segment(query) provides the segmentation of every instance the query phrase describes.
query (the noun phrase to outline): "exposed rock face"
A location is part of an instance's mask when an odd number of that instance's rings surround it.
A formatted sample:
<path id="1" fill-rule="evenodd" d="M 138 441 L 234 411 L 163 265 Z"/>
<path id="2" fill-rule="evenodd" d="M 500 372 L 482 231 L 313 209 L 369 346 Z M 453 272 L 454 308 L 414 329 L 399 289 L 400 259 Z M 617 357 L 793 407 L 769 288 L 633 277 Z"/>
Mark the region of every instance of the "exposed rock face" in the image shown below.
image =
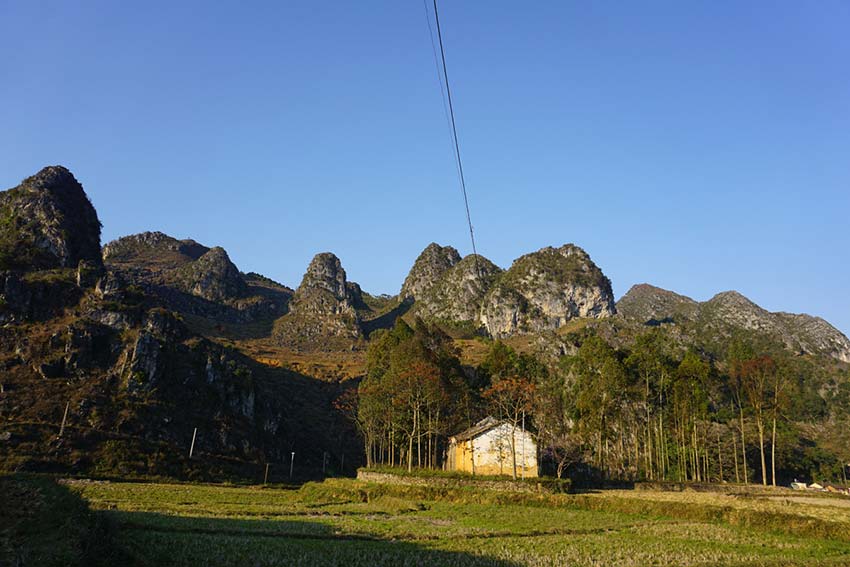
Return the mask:
<path id="1" fill-rule="evenodd" d="M 504 337 L 516 333 L 526 333 L 557 329 L 573 318 L 582 317 L 600 318 L 610 316 L 616 312 L 610 281 L 592 261 L 586 252 L 572 243 L 558 248 L 547 247 L 516 259 L 510 269 L 499 278 L 485 298 L 481 312 L 481 321 L 493 337 Z"/>
<path id="2" fill-rule="evenodd" d="M 688 297 L 647 284 L 636 284 L 616 304 L 617 312 L 627 318 L 651 324 L 679 321 L 687 321 L 696 319 L 699 309 L 699 303 Z"/>
<path id="3" fill-rule="evenodd" d="M 709 300 L 701 303 L 666 290 L 645 284 L 632 287 L 617 303 L 618 312 L 626 319 L 649 325 L 666 324 L 675 324 L 687 333 L 702 340 L 716 341 L 730 336 L 736 330 L 743 330 L 776 340 L 793 352 L 825 355 L 850 363 L 850 340 L 823 319 L 804 314 L 772 313 L 762 308 L 738 292 L 730 291 L 719 293 Z"/>
<path id="4" fill-rule="evenodd" d="M 400 294 L 400 300 L 418 299 L 438 281 L 448 270 L 462 260 L 456 248 L 448 246 L 444 247 L 432 242 L 419 255 L 404 282 Z"/>
<path id="5" fill-rule="evenodd" d="M 209 248 L 191 239 L 180 240 L 159 232 L 146 232 L 141 234 L 126 236 L 107 244 L 104 248 L 104 260 L 111 273 L 119 274 L 127 283 L 136 285 L 157 296 L 174 310 L 215 320 L 233 322 L 246 322 L 261 317 L 278 316 L 286 312 L 292 290 L 256 274 L 249 281 L 232 262 L 224 248 Z"/>
<path id="6" fill-rule="evenodd" d="M 248 287 L 239 270 L 231 261 L 225 250 L 220 247 L 214 247 L 188 266 L 184 271 L 183 275 L 185 288 L 194 295 L 215 302 L 239 298 L 246 295 Z"/>
<path id="7" fill-rule="evenodd" d="M 437 282 L 416 298 L 416 313 L 426 319 L 445 321 L 477 323 L 480 316 L 481 304 L 486 293 L 503 270 L 486 258 L 479 256 L 468 255 L 444 273 Z"/>
<path id="8" fill-rule="evenodd" d="M 362 293 L 358 284 L 349 281 L 338 257 L 331 253 L 318 253 L 310 263 L 300 285 L 294 293 L 290 306 L 290 313 L 281 319 L 276 332 L 278 336 L 286 342 L 294 341 L 299 342 L 325 336 L 334 336 L 355 339 L 362 338 L 363 332 L 357 308 L 362 304 Z"/>
<path id="9" fill-rule="evenodd" d="M 779 319 L 783 321 L 788 329 L 793 333 L 803 352 L 825 354 L 850 364 L 850 339 L 822 318 L 804 314 L 779 313 L 773 314 Z"/>
<path id="10" fill-rule="evenodd" d="M 296 300 L 308 293 L 317 290 L 325 290 L 338 301 L 345 304 L 349 299 L 349 291 L 345 272 L 338 257 L 331 253 L 327 252 L 317 254 L 310 263 L 300 285 L 295 294 Z"/>
<path id="11" fill-rule="evenodd" d="M 157 263 L 164 266 L 175 267 L 198 259 L 210 250 L 210 249 L 190 239 L 180 240 L 174 238 L 161 232 L 155 231 L 126 236 L 106 244 L 103 249 L 103 257 L 105 261 L 115 264 L 122 263 Z"/>
<path id="12" fill-rule="evenodd" d="M 66 168 L 59 166 L 51 166 L 43 169 L 35 175 L 24 180 L 18 187 L 0 193 L 0 215 L 4 221 L 0 225 L 0 269 L 35 270 L 58 268 L 76 268 L 80 261 L 85 261 L 97 268 L 102 267 L 100 244 L 100 224 L 96 212 L 80 184 Z"/>

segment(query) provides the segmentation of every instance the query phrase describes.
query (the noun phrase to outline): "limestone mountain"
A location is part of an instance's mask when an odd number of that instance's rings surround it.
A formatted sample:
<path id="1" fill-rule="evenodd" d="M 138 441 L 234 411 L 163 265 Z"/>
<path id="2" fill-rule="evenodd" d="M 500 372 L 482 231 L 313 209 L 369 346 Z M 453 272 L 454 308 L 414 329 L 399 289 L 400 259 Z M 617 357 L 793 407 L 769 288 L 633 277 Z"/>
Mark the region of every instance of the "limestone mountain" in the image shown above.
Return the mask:
<path id="1" fill-rule="evenodd" d="M 230 259 L 226 251 L 220 247 L 210 248 L 190 239 L 180 240 L 160 232 L 147 232 L 120 238 L 103 247 L 104 264 L 129 283 L 137 285 L 158 296 L 171 308 L 177 311 L 209 318 L 233 321 L 278 316 L 285 313 L 292 290 L 265 278 L 246 278 Z"/>
<path id="2" fill-rule="evenodd" d="M 208 251 L 184 269 L 182 275 L 185 287 L 194 295 L 212 301 L 225 301 L 229 299 L 236 299 L 246 296 L 248 292 L 248 286 L 237 267 L 233 264 L 225 250 L 220 247 L 214 247 Z"/>
<path id="3" fill-rule="evenodd" d="M 483 256 L 468 255 L 444 272 L 436 281 L 417 296 L 416 303 L 416 313 L 425 319 L 477 325 L 480 319 L 481 304 L 487 292 L 503 270 Z"/>
<path id="4" fill-rule="evenodd" d="M 125 236 L 106 244 L 103 248 L 103 259 L 117 267 L 169 270 L 174 270 L 197 260 L 210 249 L 190 239 L 180 240 L 158 231 L 154 231 Z"/>
<path id="5" fill-rule="evenodd" d="M 81 260 L 95 267 L 101 267 L 100 238 L 101 226 L 94 208 L 88 199 L 81 185 L 67 169 L 61 166 L 50 166 L 23 180 L 19 186 L 0 193 L 0 270 L 18 269 L 23 270 L 61 268 L 76 268 Z"/>
<path id="6" fill-rule="evenodd" d="M 688 297 L 644 283 L 635 285 L 616 303 L 617 312 L 628 318 L 652 324 L 664 322 L 683 321 L 690 321 L 696 319 L 699 311 L 699 303 Z"/>
<path id="7" fill-rule="evenodd" d="M 719 293 L 707 301 L 701 303 L 666 290 L 645 284 L 633 286 L 617 303 L 618 311 L 624 319 L 648 325 L 670 324 L 676 326 L 692 340 L 702 344 L 719 342 L 739 331 L 750 333 L 781 344 L 790 351 L 801 354 L 824 355 L 846 362 L 850 362 L 850 340 L 839 331 L 823 319 L 804 314 L 772 313 L 762 308 L 738 292 L 730 291 Z"/>
<path id="8" fill-rule="evenodd" d="M 170 309 L 168 294 L 150 293 L 159 286 L 166 290 L 183 278 L 188 290 L 215 298 L 234 297 L 261 285 L 274 286 L 255 276 L 243 279 L 222 249 L 212 249 L 152 232 L 107 246 L 109 261 L 100 269 L 99 221 L 81 187 L 64 168 L 48 168 L 3 198 L 6 207 L 7 251 L 27 251 L 27 256 L 15 255 L 16 261 L 32 257 L 33 264 L 12 264 L 17 269 L 0 272 L 0 427 L 0 462 L 2 470 L 71 471 L 105 474 L 151 474 L 201 478 L 211 475 L 254 475 L 259 462 L 278 461 L 297 449 L 305 465 L 318 462 L 322 452 L 312 447 L 338 447 L 341 433 L 331 404 L 338 391 L 295 372 L 262 364 L 236 349 L 194 331 L 184 318 Z M 198 431 L 194 461 L 184 457 L 195 427 Z M 59 439 L 56 431 L 67 406 L 67 426 Z"/>
<path id="9" fill-rule="evenodd" d="M 462 260 L 456 249 L 450 246 L 444 247 L 432 242 L 419 254 L 402 286 L 399 297 L 403 300 L 417 299 L 434 285 L 448 270 Z"/>
<path id="10" fill-rule="evenodd" d="M 484 299 L 481 312 L 481 321 L 491 335 L 495 337 L 504 337 L 516 333 L 526 333 L 555 330 L 574 318 L 594 318 L 607 317 L 616 313 L 612 290 L 610 281 L 593 262 L 585 251 L 571 243 L 558 248 L 547 247 L 521 257 L 514 261 L 511 267 L 496 280 Z"/>
<path id="11" fill-rule="evenodd" d="M 478 271 L 476 271 L 476 257 L 471 255 L 459 260 L 455 249 L 431 243 L 419 256 L 405 281 L 400 297 L 414 302 L 414 313 L 428 320 L 483 328 L 491 337 L 498 338 L 557 329 L 571 319 L 605 317 L 616 313 L 610 282 L 585 251 L 571 243 L 558 248 L 548 247 L 516 259 L 506 272 L 481 255 L 477 257 Z"/>
<path id="12" fill-rule="evenodd" d="M 290 302 L 290 312 L 276 323 L 275 335 L 285 344 L 295 346 L 313 343 L 322 339 L 334 337 L 356 341 L 364 336 L 358 309 L 365 308 L 359 284 L 349 281 L 338 257 L 330 252 L 318 253 L 310 263 Z"/>

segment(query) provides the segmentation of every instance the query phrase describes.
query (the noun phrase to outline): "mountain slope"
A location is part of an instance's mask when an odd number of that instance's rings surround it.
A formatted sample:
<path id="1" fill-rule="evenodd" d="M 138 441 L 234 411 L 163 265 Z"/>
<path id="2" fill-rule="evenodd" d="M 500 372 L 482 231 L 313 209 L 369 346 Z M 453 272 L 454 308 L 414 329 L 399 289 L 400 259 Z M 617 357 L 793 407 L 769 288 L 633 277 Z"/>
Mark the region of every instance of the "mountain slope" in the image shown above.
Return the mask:
<path id="1" fill-rule="evenodd" d="M 828 356 L 843 362 L 850 362 L 850 340 L 838 330 L 822 319 L 803 314 L 770 313 L 736 291 L 721 292 L 705 302 L 700 303 L 675 293 L 645 284 L 640 284 L 631 288 L 617 303 L 618 312 L 625 319 L 643 324 L 655 325 L 664 323 L 677 325 L 696 340 L 703 342 L 717 342 L 730 337 L 737 331 L 745 331 L 782 344 L 787 349 L 795 353 Z"/>
<path id="2" fill-rule="evenodd" d="M 8 249 L 17 251 L 34 246 L 43 252 L 35 263 L 0 272 L 0 370 L 0 467 L 4 470 L 70 471 L 104 474 L 135 474 L 211 478 L 255 476 L 262 462 L 280 462 L 297 450 L 304 466 L 319 466 L 325 449 L 339 455 L 354 443 L 339 443 L 352 433 L 332 405 L 342 387 L 320 382 L 286 369 L 269 367 L 228 346 L 195 333 L 169 305 L 178 285 L 187 285 L 185 295 L 219 308 L 241 295 L 244 288 L 227 289 L 228 281 L 252 287 L 274 285 L 239 275 L 222 250 L 174 240 L 163 235 L 143 236 L 113 248 L 104 272 L 100 265 L 99 223 L 96 213 L 70 218 L 75 206 L 84 211 L 91 206 L 81 187 L 66 170 L 50 171 L 20 190 L 0 194 L 0 203 L 14 202 L 6 211 L 9 226 L 25 227 Z M 186 457 L 193 429 L 198 428 L 194 460 Z M 34 227 L 44 227 L 50 246 L 39 240 Z M 207 294 L 211 289 L 222 304 L 190 293 Z M 67 423 L 61 438 L 57 436 L 67 406 Z M 351 451 L 348 462 L 357 463 L 357 452 Z"/>

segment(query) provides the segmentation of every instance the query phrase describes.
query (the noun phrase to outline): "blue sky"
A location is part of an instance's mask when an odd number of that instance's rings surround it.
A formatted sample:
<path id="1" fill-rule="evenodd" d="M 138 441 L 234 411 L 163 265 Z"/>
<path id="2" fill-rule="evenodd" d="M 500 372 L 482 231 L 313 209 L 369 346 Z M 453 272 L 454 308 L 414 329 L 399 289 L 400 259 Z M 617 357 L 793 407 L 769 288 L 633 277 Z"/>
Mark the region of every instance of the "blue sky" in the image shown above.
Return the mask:
<path id="1" fill-rule="evenodd" d="M 736 289 L 768 309 L 818 314 L 850 333 L 850 158 L 850 3 L 843 1 L 514 2 L 442 1 L 442 23 L 472 212 L 480 252 L 505 268 L 519 254 L 572 241 L 585 248 L 611 279 L 618 298 L 634 283 L 648 282 L 703 300 L 722 290 Z M 258 271 L 294 287 L 314 253 L 329 250 L 339 255 L 350 277 L 372 293 L 396 293 L 416 255 L 432 240 L 470 252 L 463 208 L 421 0 L 341 2 L 58 2 L 0 0 L 0 187 L 11 187 L 46 164 L 66 164 L 84 185 L 104 223 L 103 240 L 151 229 L 225 247 L 242 271 Z"/>

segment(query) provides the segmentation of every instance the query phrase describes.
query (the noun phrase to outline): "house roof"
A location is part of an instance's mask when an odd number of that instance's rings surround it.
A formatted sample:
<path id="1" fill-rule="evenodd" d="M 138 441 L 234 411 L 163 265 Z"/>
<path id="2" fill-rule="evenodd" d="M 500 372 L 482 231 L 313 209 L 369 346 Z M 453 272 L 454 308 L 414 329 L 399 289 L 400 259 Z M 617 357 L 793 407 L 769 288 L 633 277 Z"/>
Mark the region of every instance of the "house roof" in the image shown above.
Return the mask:
<path id="1" fill-rule="evenodd" d="M 487 416 L 473 426 L 463 431 L 452 436 L 457 441 L 465 441 L 476 437 L 502 424 L 503 422 L 491 416 Z"/>

